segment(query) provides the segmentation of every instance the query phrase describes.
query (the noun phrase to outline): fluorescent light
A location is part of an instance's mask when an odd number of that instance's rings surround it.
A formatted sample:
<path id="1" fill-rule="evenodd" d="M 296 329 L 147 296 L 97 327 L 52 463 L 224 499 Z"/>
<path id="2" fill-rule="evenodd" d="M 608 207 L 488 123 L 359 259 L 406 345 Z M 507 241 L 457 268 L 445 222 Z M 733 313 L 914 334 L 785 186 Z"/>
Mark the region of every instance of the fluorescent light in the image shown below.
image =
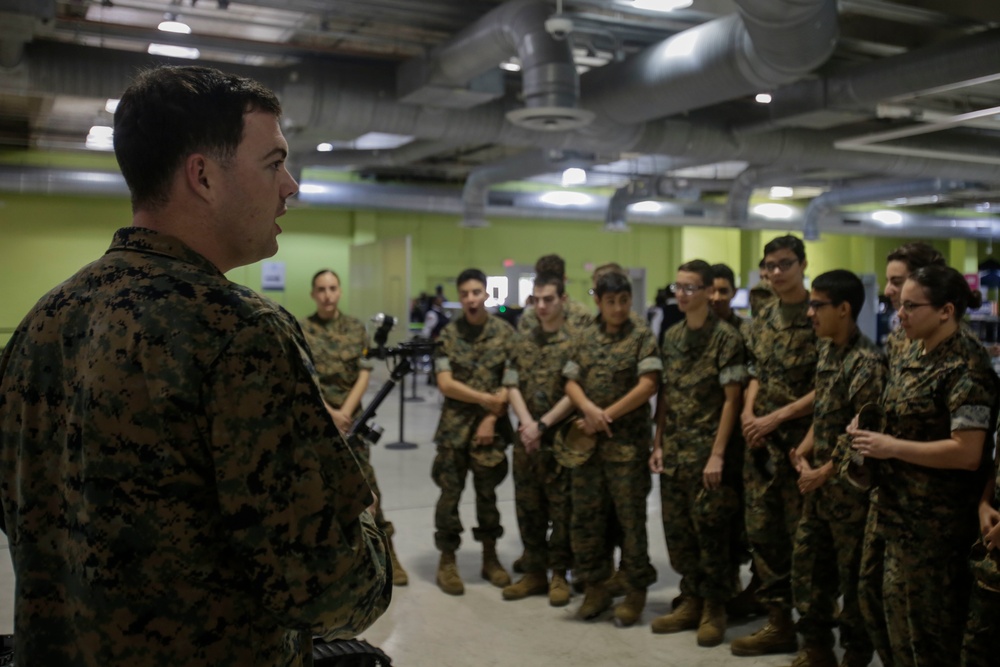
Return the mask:
<path id="1" fill-rule="evenodd" d="M 662 205 L 658 202 L 650 200 L 638 202 L 629 206 L 630 209 L 635 212 L 646 213 L 656 213 L 661 211 Z"/>
<path id="2" fill-rule="evenodd" d="M 158 26 L 158 30 L 178 34 L 191 34 L 191 27 L 182 22 L 174 20 L 164 20 Z"/>
<path id="3" fill-rule="evenodd" d="M 409 143 L 414 140 L 414 136 L 401 135 L 377 132 L 370 132 L 356 138 L 353 143 L 355 149 L 362 150 L 380 150 L 393 149 Z"/>
<path id="4" fill-rule="evenodd" d="M 755 96 L 755 101 L 762 104 L 769 104 L 772 100 L 772 96 L 767 93 L 760 93 Z"/>
<path id="5" fill-rule="evenodd" d="M 512 58 L 513 59 L 500 63 L 499 67 L 504 70 L 513 72 L 517 72 L 521 70 L 521 66 L 519 62 Z"/>
<path id="6" fill-rule="evenodd" d="M 120 99 L 110 98 L 106 100 L 105 109 L 108 112 L 114 114 L 118 106 Z"/>
<path id="7" fill-rule="evenodd" d="M 299 191 L 300 194 L 318 194 L 323 193 L 327 191 L 327 187 L 323 185 L 302 183 L 304 184 L 300 184 Z"/>
<path id="8" fill-rule="evenodd" d="M 177 58 L 190 59 L 196 59 L 200 58 L 200 52 L 197 48 L 155 43 L 151 43 L 146 51 L 151 55 L 154 55 Z"/>
<path id="9" fill-rule="evenodd" d="M 331 143 L 324 142 L 316 145 L 316 150 L 319 152 L 329 152 L 333 151 L 334 147 Z"/>
<path id="10" fill-rule="evenodd" d="M 872 213 L 872 219 L 883 224 L 892 225 L 900 224 L 904 218 L 899 212 L 888 210 L 880 210 Z"/>
<path id="11" fill-rule="evenodd" d="M 99 150 L 108 151 L 113 150 L 113 128 L 108 126 L 92 126 L 90 130 L 85 142 L 86 148 L 93 150 Z"/>
<path id="12" fill-rule="evenodd" d="M 557 206 L 584 206 L 592 202 L 592 197 L 584 193 L 565 191 L 554 191 L 543 194 L 538 199 L 544 203 Z"/>
<path id="13" fill-rule="evenodd" d="M 788 198 L 792 197 L 794 193 L 792 187 L 779 186 L 775 186 L 770 188 L 770 198 L 775 199 Z"/>
<path id="14" fill-rule="evenodd" d="M 769 219 L 776 219 L 787 220 L 794 216 L 795 210 L 789 206 L 781 204 L 761 204 L 753 207 L 753 213 Z"/>
<path id="15" fill-rule="evenodd" d="M 691 55 L 695 49 L 700 33 L 699 31 L 691 30 L 687 30 L 676 34 L 667 40 L 666 40 L 663 54 L 665 58 L 683 58 Z"/>
<path id="16" fill-rule="evenodd" d="M 579 168 L 569 168 L 563 171 L 561 180 L 562 186 L 567 187 L 586 184 L 587 179 L 586 170 Z"/>
<path id="17" fill-rule="evenodd" d="M 675 10 L 691 6 L 694 0 L 632 0 L 630 4 L 637 9 L 642 9 L 650 11 L 669 12 Z"/>

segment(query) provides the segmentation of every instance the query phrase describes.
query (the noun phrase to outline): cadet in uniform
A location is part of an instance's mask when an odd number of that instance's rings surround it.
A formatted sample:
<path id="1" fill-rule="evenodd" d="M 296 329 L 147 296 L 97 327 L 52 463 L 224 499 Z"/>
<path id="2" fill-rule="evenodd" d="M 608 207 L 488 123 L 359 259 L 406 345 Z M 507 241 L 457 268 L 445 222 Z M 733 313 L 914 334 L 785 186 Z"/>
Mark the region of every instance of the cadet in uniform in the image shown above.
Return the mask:
<path id="1" fill-rule="evenodd" d="M 571 543 L 576 564 L 575 573 L 585 584 L 587 594 L 578 614 L 585 619 L 594 618 L 611 605 L 613 599 L 605 584 L 611 573 L 609 537 L 606 529 L 611 513 L 618 517 L 623 534 L 621 568 L 627 586 L 626 599 L 614 609 L 615 620 L 624 627 L 636 623 L 644 607 L 647 587 L 656 580 L 656 572 L 649 560 L 646 527 L 646 498 L 652 486 L 648 466 L 651 424 L 648 400 L 657 392 L 662 365 L 651 330 L 643 325 L 636 325 L 630 317 L 631 285 L 623 274 L 611 271 L 599 278 L 595 290 L 600 312 L 595 325 L 575 337 L 571 358 L 562 372 L 567 379 L 566 392 L 582 415 L 573 427 L 596 437 L 596 446 L 590 458 L 572 472 L 572 498 Z"/>
<path id="2" fill-rule="evenodd" d="M 310 347 L 325 399 L 336 424 L 342 433 L 347 433 L 362 413 L 361 400 L 368 386 L 373 365 L 365 356 L 369 343 L 365 328 L 361 321 L 340 311 L 339 303 L 342 293 L 339 276 L 331 269 L 323 269 L 315 274 L 312 281 L 311 297 L 317 305 L 317 312 L 299 322 Z M 360 437 L 352 444 L 354 453 L 370 485 L 380 501 L 375 514 L 376 525 L 385 533 L 389 541 L 393 586 L 403 586 L 408 584 L 408 574 L 399 562 L 392 543 L 393 525 L 385 518 L 380 503 L 384 498 L 378 486 L 374 469 L 371 465 L 370 446 Z"/>
<path id="3" fill-rule="evenodd" d="M 280 130 L 278 98 L 254 81 L 203 67 L 162 67 L 141 72 L 122 96 L 114 120 L 115 153 L 132 196 L 133 226 L 117 231 L 107 253 L 43 297 L 15 331 L 0 362 L 0 500 L 16 578 L 15 649 L 18 664 L 189 667 L 311 664 L 312 633 L 350 637 L 368 628 L 386 608 L 391 594 L 385 541 L 366 508 L 374 501 L 369 486 L 325 407 L 306 343 L 294 318 L 275 304 L 225 278 L 224 272 L 272 256 L 277 250 L 277 223 L 298 186 L 285 167 L 287 144 Z"/>
<path id="4" fill-rule="evenodd" d="M 977 532 L 976 512 L 985 483 L 986 455 L 984 444 L 996 425 L 997 379 L 979 342 L 961 332 L 959 323 L 967 308 L 980 306 L 981 294 L 971 291 L 962 275 L 950 267 L 928 266 L 911 273 L 902 288 L 899 316 L 906 336 L 921 343 L 904 349 L 904 357 L 892 363 L 883 401 L 887 422 L 886 433 L 850 428 L 854 449 L 866 457 L 884 460 L 877 493 L 872 500 L 881 542 L 865 542 L 865 561 L 882 562 L 883 569 L 862 570 L 861 588 L 881 586 L 889 646 L 876 646 L 884 663 L 902 667 L 958 664 L 970 585 L 967 558 Z M 875 624 L 866 605 L 862 610 L 868 623 Z M 872 549 L 882 549 L 881 559 Z"/>
<path id="5" fill-rule="evenodd" d="M 885 272 L 886 282 L 884 293 L 890 300 L 894 313 L 894 326 L 886 340 L 887 356 L 891 359 L 902 352 L 899 348 L 908 347 L 913 344 L 906 336 L 905 331 L 898 326 L 899 319 L 897 314 L 900 308 L 902 286 L 911 273 L 925 266 L 947 266 L 943 255 L 929 244 L 921 242 L 909 242 L 898 247 L 888 254 Z"/>
<path id="6" fill-rule="evenodd" d="M 793 667 L 837 667 L 832 629 L 840 624 L 840 643 L 845 649 L 843 667 L 867 667 L 874 653 L 858 605 L 858 576 L 868 502 L 867 492 L 854 487 L 844 476 L 836 474 L 844 458 L 851 454 L 845 428 L 865 404 L 879 404 L 887 373 L 885 360 L 872 341 L 862 334 L 855 323 L 865 299 L 864 285 L 855 274 L 841 269 L 821 274 L 813 280 L 808 312 L 819 340 L 813 424 L 804 441 L 789 454 L 799 476 L 798 486 L 804 497 L 802 515 L 796 534 L 792 565 L 793 598 L 799 615 L 798 630 L 805 640 Z M 836 600 L 843 594 L 843 610 L 836 615 Z"/>
<path id="7" fill-rule="evenodd" d="M 561 371 L 568 360 L 572 333 L 563 310 L 566 299 L 562 277 L 552 274 L 539 274 L 535 279 L 533 293 L 538 326 L 529 332 L 519 332 L 513 346 L 504 380 L 510 404 L 519 420 L 518 438 L 515 442 L 513 464 L 515 503 L 524 550 L 522 565 L 525 576 L 503 590 L 503 597 L 511 601 L 531 595 L 548 593 L 551 605 L 560 607 L 568 604 L 571 595 L 566 575 L 572 564 L 570 540 L 570 472 L 555 460 L 552 444 L 561 422 L 572 413 L 572 403 L 565 395 Z M 545 575 L 548 569 L 552 570 L 551 583 Z"/>
<path id="8" fill-rule="evenodd" d="M 573 329 L 578 329 L 588 325 L 593 322 L 593 315 L 586 306 L 567 297 L 563 310 L 565 319 Z M 566 276 L 565 261 L 559 255 L 551 254 L 540 257 L 535 263 L 535 275 L 554 275 L 562 278 L 565 290 Z M 518 321 L 518 331 L 525 332 L 534 330 L 538 325 L 538 317 L 533 307 L 525 308 L 525 310 Z"/>
<path id="9" fill-rule="evenodd" d="M 433 480 L 441 490 L 435 513 L 435 545 L 442 552 L 436 579 L 439 586 L 447 594 L 462 595 L 465 589 L 454 560 L 462 529 L 458 508 L 468 470 L 472 471 L 476 499 L 477 527 L 473 529 L 474 539 L 483 543 L 482 577 L 501 588 L 511 584 L 509 576 L 497 558 L 496 541 L 503 533 L 496 501 L 496 488 L 506 476 L 508 468 L 505 447 L 514 438 L 506 413 L 506 390 L 502 388 L 502 380 L 515 330 L 500 318 L 490 316 L 485 307 L 487 298 L 485 273 L 477 269 L 466 269 L 456 281 L 463 313 L 442 330 L 435 360 L 435 368 L 438 385 L 445 399 L 435 438 L 437 449 L 432 471 Z"/>
<path id="10" fill-rule="evenodd" d="M 997 466 L 984 490 L 979 508 L 979 521 L 981 537 L 974 546 L 972 562 L 973 584 L 969 605 L 969 609 L 962 649 L 961 667 L 990 667 L 996 663 L 1000 652 L 1000 635 L 997 631 L 996 623 L 1000 615 L 1000 542 L 1000 486 L 997 482 L 1000 477 L 1000 455 L 994 460 Z"/>
<path id="11" fill-rule="evenodd" d="M 664 379 L 657 404 L 657 431 L 650 460 L 651 471 L 660 475 L 662 518 L 671 565 L 681 576 L 680 588 L 682 599 L 676 611 L 652 621 L 652 631 L 667 633 L 697 628 L 697 643 L 702 646 L 715 646 L 722 643 L 727 623 L 725 605 L 736 593 L 732 549 L 733 522 L 739 520 L 738 478 L 742 473 L 742 458 L 730 455 L 729 448 L 740 410 L 746 372 L 742 337 L 732 326 L 720 320 L 709 305 L 709 291 L 713 289 L 713 274 L 710 265 L 699 259 L 680 265 L 673 289 L 686 320 L 672 326 L 665 334 L 662 354 Z"/>
<path id="12" fill-rule="evenodd" d="M 796 485 L 797 475 L 788 458 L 788 452 L 802 441 L 810 426 L 817 355 L 815 334 L 807 315 L 809 294 L 802 284 L 806 262 L 804 245 L 800 239 L 788 235 L 772 239 L 764 248 L 764 269 L 771 277 L 771 286 L 778 298 L 771 301 L 752 319 L 747 340 L 747 357 L 750 376 L 741 419 L 747 450 L 744 479 L 747 530 L 755 564 L 763 583 L 756 596 L 768 608 L 769 620 L 757 633 L 733 640 L 731 647 L 733 655 L 756 655 L 797 651 L 798 645 L 791 617 L 792 599 L 790 582 L 792 547 L 803 501 Z"/>

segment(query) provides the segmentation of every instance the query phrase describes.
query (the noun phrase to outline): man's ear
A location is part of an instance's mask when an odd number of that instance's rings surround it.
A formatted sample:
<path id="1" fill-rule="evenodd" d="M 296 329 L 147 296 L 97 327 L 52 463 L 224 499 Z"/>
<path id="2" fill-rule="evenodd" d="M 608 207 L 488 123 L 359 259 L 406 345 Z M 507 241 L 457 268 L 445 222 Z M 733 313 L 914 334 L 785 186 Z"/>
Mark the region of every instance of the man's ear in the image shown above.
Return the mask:
<path id="1" fill-rule="evenodd" d="M 197 196 L 206 200 L 211 197 L 212 174 L 214 165 L 203 154 L 193 153 L 184 160 L 183 167 L 185 185 Z"/>

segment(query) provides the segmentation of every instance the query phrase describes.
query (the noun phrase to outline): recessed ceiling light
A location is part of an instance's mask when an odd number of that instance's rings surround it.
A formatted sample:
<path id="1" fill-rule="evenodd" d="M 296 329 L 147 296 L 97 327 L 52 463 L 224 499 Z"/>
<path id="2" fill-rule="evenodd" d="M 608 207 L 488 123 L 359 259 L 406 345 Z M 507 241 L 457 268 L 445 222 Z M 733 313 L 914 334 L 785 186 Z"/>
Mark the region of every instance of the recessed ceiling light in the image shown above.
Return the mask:
<path id="1" fill-rule="evenodd" d="M 772 100 L 772 96 L 767 93 L 760 93 L 755 96 L 755 101 L 762 104 L 769 104 Z"/>
<path id="2" fill-rule="evenodd" d="M 196 59 L 200 58 L 200 52 L 197 48 L 155 43 L 151 43 L 146 51 L 151 55 L 155 55 L 186 59 Z"/>
<path id="3" fill-rule="evenodd" d="M 795 209 L 789 206 L 781 204 L 761 204 L 753 207 L 753 213 L 769 219 L 777 219 L 786 220 L 794 217 Z"/>
<path id="4" fill-rule="evenodd" d="M 587 175 L 585 170 L 580 168 L 569 168 L 563 171 L 561 180 L 562 186 L 567 187 L 578 185 L 584 185 L 587 181 Z"/>
<path id="5" fill-rule="evenodd" d="M 329 152 L 333 151 L 334 147 L 331 143 L 324 142 L 316 145 L 316 150 L 319 152 Z"/>
<path id="6" fill-rule="evenodd" d="M 637 9 L 642 9 L 650 11 L 669 12 L 674 10 L 688 7 L 693 4 L 693 0 L 631 0 L 630 4 Z"/>
<path id="7" fill-rule="evenodd" d="M 114 114 L 118 106 L 120 99 L 110 98 L 106 100 L 105 109 L 108 112 Z"/>
<path id="8" fill-rule="evenodd" d="M 176 20 L 164 20 L 156 27 L 161 31 L 179 34 L 191 34 L 191 27 L 184 23 Z"/>
<path id="9" fill-rule="evenodd" d="M 629 206 L 630 209 L 635 212 L 646 213 L 657 213 L 662 209 L 662 205 L 658 202 L 650 200 L 638 202 Z"/>
<path id="10" fill-rule="evenodd" d="M 903 215 L 896 211 L 886 210 L 880 210 L 872 213 L 872 219 L 883 224 L 892 225 L 900 224 L 903 219 Z"/>
<path id="11" fill-rule="evenodd" d="M 540 201 L 547 204 L 559 206 L 583 206 L 592 203 L 592 197 L 584 193 L 565 191 L 555 191 L 546 193 L 538 197 Z"/>
<path id="12" fill-rule="evenodd" d="M 514 58 L 510 58 L 512 59 L 500 63 L 499 67 L 506 71 L 517 72 L 521 70 L 521 66 L 519 62 Z"/>
<path id="13" fill-rule="evenodd" d="M 785 198 L 789 198 L 793 196 L 794 192 L 791 187 L 779 186 L 775 186 L 770 188 L 770 198 L 774 199 Z"/>

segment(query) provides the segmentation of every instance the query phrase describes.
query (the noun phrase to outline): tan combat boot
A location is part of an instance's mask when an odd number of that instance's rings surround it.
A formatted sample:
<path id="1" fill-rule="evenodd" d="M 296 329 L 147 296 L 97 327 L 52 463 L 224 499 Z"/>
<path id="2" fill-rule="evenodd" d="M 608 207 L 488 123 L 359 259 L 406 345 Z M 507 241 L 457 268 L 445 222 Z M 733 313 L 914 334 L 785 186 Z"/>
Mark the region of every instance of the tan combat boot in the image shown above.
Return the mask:
<path id="1" fill-rule="evenodd" d="M 651 624 L 652 632 L 660 634 L 679 632 L 698 628 L 703 612 L 704 602 L 702 598 L 693 596 L 683 596 L 676 609 L 672 612 L 654 619 Z"/>
<path id="2" fill-rule="evenodd" d="M 621 627 L 628 627 L 633 625 L 638 621 L 645 606 L 647 594 L 646 588 L 639 590 L 630 590 L 626 593 L 624 601 L 618 604 L 614 610 L 614 616 L 616 624 Z"/>
<path id="3" fill-rule="evenodd" d="M 457 568 L 455 553 L 454 551 L 442 551 L 437 572 L 437 582 L 442 591 L 451 595 L 460 595 L 464 594 L 464 586 Z"/>
<path id="4" fill-rule="evenodd" d="M 392 569 L 392 584 L 395 586 L 406 586 L 408 583 L 408 574 L 399 561 L 391 539 L 389 539 L 389 552 Z"/>
<path id="5" fill-rule="evenodd" d="M 511 584 L 511 580 L 509 575 L 499 561 L 496 551 L 496 544 L 494 540 L 483 540 L 483 563 L 481 573 L 482 577 L 495 586 L 503 588 Z"/>
<path id="6" fill-rule="evenodd" d="M 727 626 L 727 618 L 725 604 L 718 600 L 705 600 L 697 632 L 697 642 L 699 646 L 712 647 L 722 644 Z"/>
<path id="7" fill-rule="evenodd" d="M 788 653 L 797 651 L 798 645 L 796 634 L 790 610 L 773 607 L 769 611 L 769 620 L 763 627 L 753 634 L 733 640 L 731 644 L 731 653 L 738 656 L 755 656 L 779 653 Z"/>
<path id="8" fill-rule="evenodd" d="M 609 594 L 613 597 L 618 597 L 626 595 L 628 589 L 626 584 L 625 577 L 621 570 L 619 569 L 610 577 L 606 583 L 606 587 Z"/>
<path id="9" fill-rule="evenodd" d="M 596 617 L 611 606 L 613 599 L 607 590 L 604 584 L 587 584 L 585 588 L 585 598 L 580 608 L 577 613 L 579 617 L 585 620 L 590 620 Z"/>
<path id="10" fill-rule="evenodd" d="M 548 582 L 545 572 L 538 573 L 528 573 L 521 577 L 518 581 L 503 588 L 502 593 L 502 597 L 506 600 L 518 600 L 533 595 L 538 595 L 547 594 L 549 587 Z"/>
<path id="11" fill-rule="evenodd" d="M 571 592 L 570 586 L 566 578 L 565 571 L 554 571 L 549 586 L 548 594 L 550 605 L 556 607 L 566 606 L 570 602 Z"/>

